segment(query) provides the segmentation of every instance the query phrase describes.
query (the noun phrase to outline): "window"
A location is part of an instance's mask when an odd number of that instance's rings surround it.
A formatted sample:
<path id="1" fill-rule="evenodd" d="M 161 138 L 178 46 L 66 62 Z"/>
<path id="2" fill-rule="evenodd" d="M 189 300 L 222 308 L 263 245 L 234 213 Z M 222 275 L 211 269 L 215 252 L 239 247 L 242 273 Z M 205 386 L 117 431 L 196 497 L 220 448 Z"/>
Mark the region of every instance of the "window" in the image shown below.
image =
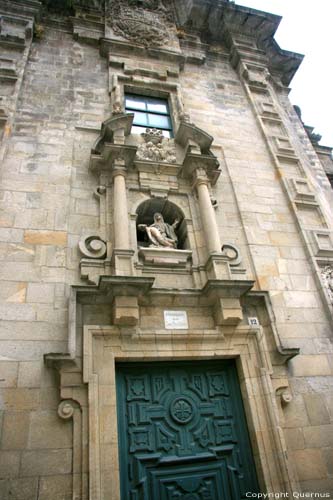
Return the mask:
<path id="1" fill-rule="evenodd" d="M 163 135 L 166 137 L 172 137 L 172 126 L 168 104 L 167 100 L 163 99 L 143 96 L 132 94 L 125 94 L 125 109 L 128 114 L 134 112 L 134 118 L 133 122 L 132 133 L 135 133 L 139 134 L 144 132 L 146 128 L 155 128 L 163 131 Z"/>

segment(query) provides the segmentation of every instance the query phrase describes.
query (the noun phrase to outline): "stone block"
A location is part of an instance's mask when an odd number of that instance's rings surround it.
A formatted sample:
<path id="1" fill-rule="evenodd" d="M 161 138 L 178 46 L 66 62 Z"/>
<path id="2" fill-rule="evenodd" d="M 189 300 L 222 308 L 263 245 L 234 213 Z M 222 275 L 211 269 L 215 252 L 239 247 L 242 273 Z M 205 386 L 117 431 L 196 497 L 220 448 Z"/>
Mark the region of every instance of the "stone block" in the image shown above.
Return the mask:
<path id="1" fill-rule="evenodd" d="M 331 478 L 313 480 L 303 481 L 300 482 L 300 489 L 302 490 L 304 498 L 312 499 L 317 497 L 314 497 L 314 493 L 316 493 L 319 499 L 318 495 L 322 494 L 322 498 L 328 498 L 328 499 L 332 498 L 333 486 L 333 478 L 329 477 Z M 327 494 L 330 495 L 331 496 L 327 496 Z"/>
<path id="2" fill-rule="evenodd" d="M 18 373 L 18 363 L 13 361 L 1 361 L 0 364 L 0 388 L 5 388 L 16 387 L 17 383 Z"/>
<path id="3" fill-rule="evenodd" d="M 55 450 L 39 450 L 25 451 L 22 453 L 21 464 L 21 475 L 26 476 L 50 476 L 66 474 L 70 474 L 72 470 L 72 449 L 57 449 Z"/>
<path id="4" fill-rule="evenodd" d="M 67 233 L 63 231 L 59 231 L 27 230 L 24 233 L 24 242 L 29 244 L 38 245 L 46 245 L 63 246 L 67 246 Z"/>
<path id="5" fill-rule="evenodd" d="M 310 423 L 313 425 L 328 424 L 330 423 L 330 416 L 324 400 L 323 396 L 319 394 L 305 394 L 304 397 L 305 404 Z"/>
<path id="6" fill-rule="evenodd" d="M 327 470 L 325 462 L 323 458 L 321 450 L 315 449 L 305 449 L 303 450 L 297 450 L 292 453 L 293 460 L 295 465 L 299 481 L 313 480 L 318 479 L 323 479 L 327 477 Z"/>
<path id="7" fill-rule="evenodd" d="M 28 438 L 29 431 L 30 417 L 30 412 L 4 412 L 3 423 L 1 446 L 2 449 L 22 449 L 26 447 Z"/>
<path id="8" fill-rule="evenodd" d="M 299 376 L 320 376 L 331 375 L 331 370 L 326 356 L 322 355 L 299 355 L 291 360 L 290 364 L 291 370 L 292 375 L 296 377 Z"/>
<path id="9" fill-rule="evenodd" d="M 5 479 L 0 479 L 0 498 L 3 500 L 8 500 L 9 490 L 9 480 Z"/>
<path id="10" fill-rule="evenodd" d="M 333 423 L 328 425 L 323 425 L 317 426 L 307 427 L 303 429 L 305 442 L 306 447 L 313 448 L 319 448 L 327 446 L 333 446 Z"/>
<path id="11" fill-rule="evenodd" d="M 296 395 L 288 405 L 284 409 L 284 416 L 285 420 L 284 425 L 285 428 L 293 428 L 291 429 L 307 426 L 309 425 L 309 422 L 305 407 L 305 404 L 302 395 Z"/>
<path id="12" fill-rule="evenodd" d="M 284 433 L 287 446 L 289 450 L 295 450 L 302 449 L 305 447 L 304 442 L 304 438 L 303 434 L 302 429 L 292 428 L 288 428 L 284 430 Z"/>
<path id="13" fill-rule="evenodd" d="M 29 283 L 27 293 L 27 302 L 38 303 L 53 303 L 54 299 L 54 284 L 38 283 Z"/>
<path id="14" fill-rule="evenodd" d="M 37 449 L 38 448 L 43 449 L 54 448 L 52 449 L 61 448 L 70 448 L 72 444 L 72 423 L 68 421 L 59 418 L 58 414 L 55 412 L 41 411 L 43 412 L 36 412 L 31 414 L 31 422 L 29 438 L 29 448 Z"/>
<path id="15" fill-rule="evenodd" d="M 7 304 L 0 305 L 0 320 L 11 321 L 34 321 L 36 317 L 36 313 L 34 309 L 31 305 L 25 304 L 5 303 Z"/>
<path id="16" fill-rule="evenodd" d="M 23 242 L 23 230 L 21 229 L 1 228 L 0 226 L 0 242 L 19 243 Z"/>
<path id="17" fill-rule="evenodd" d="M 290 308 L 316 308 L 320 305 L 316 295 L 312 292 L 298 291 L 285 291 L 284 295 L 286 306 Z"/>
<path id="18" fill-rule="evenodd" d="M 333 447 L 329 447 L 331 448 L 324 448 L 323 450 L 323 454 L 326 465 L 327 466 L 328 474 L 333 475 Z"/>
<path id="19" fill-rule="evenodd" d="M 43 477 L 40 479 L 38 500 L 72 500 L 72 476 L 67 474 L 68 475 L 56 475 L 47 477 Z"/>
<path id="20" fill-rule="evenodd" d="M 13 410 L 17 411 L 24 410 L 35 410 L 38 408 L 40 397 L 39 390 L 34 388 L 7 388 L 2 390 L 2 399 L 4 407 L 9 410 Z"/>
<path id="21" fill-rule="evenodd" d="M 120 297 L 115 297 L 112 306 L 112 312 L 113 320 L 114 324 L 121 325 L 128 325 L 133 326 L 137 324 L 139 320 L 139 310 L 137 297 L 132 297 L 118 296 Z"/>
<path id="22" fill-rule="evenodd" d="M 20 464 L 20 452 L 16 451 L 7 451 L 0 450 L 0 479 L 16 477 L 18 476 Z"/>
<path id="23" fill-rule="evenodd" d="M 25 361 L 19 363 L 18 387 L 34 387 L 36 388 L 40 387 L 41 381 L 42 365 L 42 361 Z"/>
<path id="24" fill-rule="evenodd" d="M 9 500 L 35 500 L 38 496 L 38 477 L 32 478 L 18 478 L 9 480 L 8 484 L 9 496 Z"/>

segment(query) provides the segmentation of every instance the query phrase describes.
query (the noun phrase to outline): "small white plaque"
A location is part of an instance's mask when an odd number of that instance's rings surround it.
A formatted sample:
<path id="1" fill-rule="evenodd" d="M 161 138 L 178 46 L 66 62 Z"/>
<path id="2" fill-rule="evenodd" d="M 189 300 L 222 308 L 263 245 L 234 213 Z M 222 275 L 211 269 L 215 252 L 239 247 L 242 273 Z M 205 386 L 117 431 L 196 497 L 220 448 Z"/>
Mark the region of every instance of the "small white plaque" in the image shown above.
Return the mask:
<path id="1" fill-rule="evenodd" d="M 248 321 L 249 325 L 255 327 L 260 325 L 259 321 L 257 317 L 248 317 Z"/>
<path id="2" fill-rule="evenodd" d="M 188 322 L 187 315 L 186 311 L 177 311 L 167 310 L 169 311 L 164 311 L 164 318 L 165 328 L 168 329 L 176 329 L 174 330 L 180 329 L 178 330 L 188 329 Z"/>

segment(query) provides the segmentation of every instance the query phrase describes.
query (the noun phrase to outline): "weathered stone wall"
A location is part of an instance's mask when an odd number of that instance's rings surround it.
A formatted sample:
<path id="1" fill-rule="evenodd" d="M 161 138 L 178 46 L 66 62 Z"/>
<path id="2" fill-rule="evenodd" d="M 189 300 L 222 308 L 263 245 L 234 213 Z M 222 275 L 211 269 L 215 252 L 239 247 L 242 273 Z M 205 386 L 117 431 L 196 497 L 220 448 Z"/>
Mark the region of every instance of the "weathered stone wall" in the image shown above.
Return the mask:
<path id="1" fill-rule="evenodd" d="M 321 227 L 321 218 L 306 207 L 299 210 L 297 216 L 291 210 L 288 198 L 257 123 L 255 113 L 238 77 L 228 61 L 217 61 L 213 59 L 201 67 L 186 65 L 182 78 L 185 106 L 195 124 L 214 136 L 214 152 L 218 155 L 218 145 L 223 148 L 226 166 L 214 190 L 214 195 L 218 201 L 216 213 L 222 242 L 230 241 L 240 247 L 251 277 L 256 280 L 257 289 L 269 290 L 277 326 L 283 345 L 290 347 L 300 347 L 301 353 L 289 363 L 288 377 L 294 400 L 281 412 L 282 424 L 286 434 L 286 441 L 295 465 L 302 488 L 307 491 L 332 491 L 332 443 L 330 437 L 333 431 L 332 384 L 332 354 L 333 350 L 331 327 L 320 294 L 321 287 L 309 262 L 308 251 L 300 234 L 298 219 L 312 228 Z M 277 93 L 277 105 L 284 109 L 289 135 L 304 158 L 307 154 L 314 163 L 308 166 L 307 173 L 330 221 L 332 212 L 332 192 L 324 171 L 300 122 L 284 95 Z"/>
<path id="2" fill-rule="evenodd" d="M 318 250 L 312 239 L 312 230 L 331 238 L 332 194 L 323 169 L 283 89 L 272 80 L 267 83 L 277 119 L 263 128 L 257 105 L 267 97 L 252 92 L 236 65 L 230 62 L 230 43 L 215 42 L 210 46 L 200 44 L 193 34 L 178 43 L 174 31 L 171 46 L 177 55 L 166 62 L 144 54 L 131 60 L 131 48 L 113 48 L 109 69 L 105 51 L 101 55 L 95 36 L 101 26 L 93 25 L 94 36 L 75 39 L 65 23 L 45 23 L 42 37 L 33 41 L 28 36 L 19 79 L 6 113 L 9 118 L 3 135 L 0 195 L 0 300 L 0 379 L 1 395 L 0 496 L 6 500 L 66 500 L 71 498 L 77 466 L 72 457 L 74 439 L 71 421 L 59 417 L 57 411 L 60 399 L 58 372 L 43 363 L 44 354 L 68 352 L 68 304 L 71 285 L 85 284 L 80 277 L 78 243 L 82 235 L 97 233 L 101 227 L 100 202 L 94 194 L 99 179 L 89 170 L 90 152 L 98 136 L 101 125 L 111 114 L 110 79 L 126 58 L 124 75 L 135 74 L 136 69 L 144 67 L 144 76 L 136 74 L 136 88 L 145 77 L 145 86 L 163 87 L 152 75 L 169 71 L 168 83 L 175 96 L 178 82 L 184 111 L 195 125 L 214 137 L 212 150 L 223 166 L 223 172 L 210 194 L 217 200 L 216 217 L 222 244 L 231 243 L 240 249 L 248 280 L 255 280 L 253 302 L 256 293 L 269 291 L 270 317 L 266 309 L 245 300 L 242 327 L 247 326 L 247 316 L 258 316 L 267 339 L 269 353 L 274 357 L 273 329 L 285 348 L 301 347 L 300 353 L 287 366 L 273 362 L 272 384 L 277 388 L 286 383 L 293 399 L 283 407 L 277 397 L 282 429 L 301 490 L 332 493 L 333 380 L 332 311 L 329 294 L 320 277 L 320 268 L 331 264 L 333 242 Z M 281 134 L 280 118 L 302 166 L 302 171 L 294 159 L 277 164 L 269 137 Z M 112 321 L 110 304 L 79 308 L 78 324 L 109 325 Z M 201 308 L 188 305 L 190 329 L 214 329 L 211 307 Z M 148 303 L 141 307 L 140 328 L 163 328 L 162 308 Z M 200 260 L 205 253 L 203 230 L 198 210 L 192 200 L 194 259 Z M 130 173 L 128 194 L 131 206 L 135 206 L 137 185 L 153 184 L 149 174 Z M 214 346 L 204 353 L 204 335 L 197 351 L 195 342 L 185 340 L 174 348 L 175 357 L 179 357 L 179 351 L 188 349 L 194 356 L 211 355 Z M 181 286 L 185 278 L 162 275 L 159 279 L 166 286 Z M 290 178 L 306 180 L 310 193 L 296 192 Z M 68 387 L 81 384 L 81 378 L 75 373 L 62 395 L 62 399 L 74 397 Z M 178 182 L 175 176 L 158 174 L 161 184 L 174 188 Z M 112 232 L 111 207 L 107 205 L 107 232 Z M 186 62 L 178 77 L 175 68 L 180 55 Z M 136 357 L 149 357 L 149 346 L 140 352 L 135 344 Z M 127 338 L 118 350 L 132 350 L 131 343 Z M 189 3 L 179 11 L 185 18 L 191 9 Z M 163 344 L 153 340 L 154 349 L 163 351 Z M 176 125 L 181 112 L 174 107 Z M 165 352 L 172 356 L 167 338 Z M 7 55 L 12 49 L 6 40 Z M 88 471 L 84 458 L 83 475 Z"/>
<path id="3" fill-rule="evenodd" d="M 2 165 L 0 235 L 1 271 L 0 305 L 1 327 L 1 409 L 2 423 L 0 460 L 1 498 L 29 499 L 72 498 L 72 424 L 59 418 L 57 411 L 59 400 L 59 381 L 53 370 L 45 367 L 42 356 L 49 352 L 66 352 L 68 340 L 68 303 L 69 285 L 79 281 L 77 242 L 84 229 L 96 228 L 98 219 L 96 209 L 97 202 L 92 197 L 94 182 L 87 170 L 89 153 L 101 123 L 108 115 L 109 105 L 106 62 L 100 56 L 97 48 L 76 43 L 69 32 L 46 27 L 42 38 L 32 43 L 19 96 L 18 107 Z"/>

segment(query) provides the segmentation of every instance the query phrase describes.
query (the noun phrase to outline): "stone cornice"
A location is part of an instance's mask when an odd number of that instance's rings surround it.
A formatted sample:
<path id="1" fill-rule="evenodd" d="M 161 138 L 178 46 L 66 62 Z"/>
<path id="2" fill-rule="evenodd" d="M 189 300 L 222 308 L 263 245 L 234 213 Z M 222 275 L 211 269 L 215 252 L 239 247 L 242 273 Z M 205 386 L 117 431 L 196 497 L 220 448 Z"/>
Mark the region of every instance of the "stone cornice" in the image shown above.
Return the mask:
<path id="1" fill-rule="evenodd" d="M 42 6 L 41 2 L 37 0 L 0 0 L 0 14 L 14 15 L 20 17 L 27 18 L 38 18 L 40 14 Z"/>
<path id="2" fill-rule="evenodd" d="M 236 34 L 248 35 L 256 40 L 259 49 L 262 49 L 266 54 L 268 58 L 268 69 L 274 74 L 278 74 L 281 78 L 282 84 L 289 85 L 303 58 L 303 55 L 281 49 L 275 40 L 274 36 L 281 20 L 281 16 L 276 15 L 256 10 L 225 1 L 216 2 L 215 0 L 181 0 L 175 3 L 175 5 L 179 26 L 189 27 L 192 30 L 203 35 L 208 35 L 210 39 L 214 40 L 227 41 L 231 33 Z"/>

